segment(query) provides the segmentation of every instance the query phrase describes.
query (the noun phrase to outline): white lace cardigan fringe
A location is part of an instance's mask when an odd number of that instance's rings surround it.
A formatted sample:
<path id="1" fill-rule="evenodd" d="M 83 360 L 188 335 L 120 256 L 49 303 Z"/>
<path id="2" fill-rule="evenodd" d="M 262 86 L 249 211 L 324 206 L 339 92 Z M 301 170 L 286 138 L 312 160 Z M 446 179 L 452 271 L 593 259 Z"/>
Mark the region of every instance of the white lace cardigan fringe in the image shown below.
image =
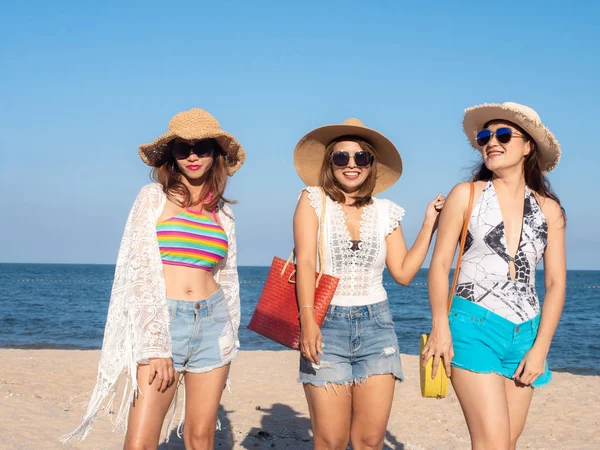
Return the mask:
<path id="1" fill-rule="evenodd" d="M 96 384 L 87 407 L 87 411 L 81 424 L 71 433 L 62 437 L 61 441 L 66 442 L 77 435 L 82 441 L 91 430 L 94 421 L 101 413 L 113 410 L 118 384 L 124 376 L 125 384 L 117 415 L 113 422 L 113 428 L 126 430 L 130 404 L 138 394 L 137 364 L 147 363 L 150 358 L 171 358 L 170 320 L 167 307 L 165 283 L 156 233 L 156 224 L 167 200 L 160 185 L 153 183 L 142 188 L 129 214 L 118 255 L 107 318 Z M 225 203 L 219 207 L 219 218 L 228 238 L 229 245 L 227 255 L 214 271 L 215 280 L 221 285 L 231 314 L 236 346 L 239 347 L 238 332 L 240 320 L 240 302 L 236 255 L 235 221 L 232 211 Z"/>

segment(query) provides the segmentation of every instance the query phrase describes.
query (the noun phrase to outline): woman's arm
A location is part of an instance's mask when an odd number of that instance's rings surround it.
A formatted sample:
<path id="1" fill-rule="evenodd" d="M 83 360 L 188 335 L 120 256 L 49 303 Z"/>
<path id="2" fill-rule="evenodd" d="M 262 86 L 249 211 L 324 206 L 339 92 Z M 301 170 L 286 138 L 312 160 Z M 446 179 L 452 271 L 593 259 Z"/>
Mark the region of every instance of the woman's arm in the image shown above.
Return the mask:
<path id="1" fill-rule="evenodd" d="M 306 359 L 316 364 L 320 363 L 318 355 L 322 350 L 321 333 L 314 317 L 315 278 L 317 255 L 317 244 L 319 220 L 311 203 L 308 192 L 304 191 L 301 196 L 294 215 L 294 238 L 296 257 L 296 284 L 298 303 L 300 314 L 301 333 L 300 342 L 301 350 Z"/>
<path id="2" fill-rule="evenodd" d="M 545 199 L 542 208 L 548 224 L 548 241 L 544 256 L 544 271 L 545 293 L 542 309 L 542 314 L 537 336 L 534 345 L 522 360 L 513 377 L 518 381 L 526 385 L 532 384 L 545 370 L 545 363 L 551 342 L 559 322 L 566 296 L 566 260 L 565 237 L 565 223 L 560 206 L 554 200 Z"/>
<path id="3" fill-rule="evenodd" d="M 544 271 L 545 293 L 542 309 L 542 315 L 535 345 L 542 348 L 547 353 L 560 318 L 566 297 L 566 259 L 565 236 L 565 223 L 560 206 L 554 200 L 548 200 L 548 214 L 549 218 L 548 225 L 548 242 L 544 256 Z"/>
<path id="4" fill-rule="evenodd" d="M 144 187 L 135 202 L 127 222 L 122 244 L 126 248 L 124 267 L 118 267 L 113 288 L 113 295 L 124 295 L 131 314 L 127 327 L 132 327 L 133 337 L 134 356 L 137 363 L 151 365 L 149 384 L 153 384 L 157 380 L 156 389 L 163 391 L 174 381 L 174 372 L 171 356 L 170 320 L 168 312 L 162 264 L 156 233 L 156 220 L 160 214 L 162 192 L 158 185 L 152 184 Z M 125 281 L 131 289 L 122 291 L 118 286 L 117 280 L 125 276 Z"/>
<path id="5" fill-rule="evenodd" d="M 424 221 L 416 240 L 411 249 L 408 251 L 400 224 L 391 234 L 386 237 L 387 252 L 386 257 L 386 264 L 393 279 L 400 284 L 405 286 L 409 285 L 422 265 L 429 249 L 432 238 L 437 226 L 439 211 L 444 205 L 445 198 L 440 193 L 433 201 L 428 204 Z"/>
<path id="6" fill-rule="evenodd" d="M 235 337 L 235 344 L 238 349 L 240 346 L 238 335 L 240 322 L 240 290 L 237 263 L 237 245 L 235 223 L 235 218 L 234 214 L 228 205 L 224 204 L 222 207 L 222 216 L 221 221 L 224 225 L 228 240 L 228 248 L 227 255 L 221 263 L 217 281 L 221 285 L 225 299 L 226 299 L 232 322 L 232 326 Z"/>
<path id="7" fill-rule="evenodd" d="M 122 396 L 124 400 L 114 418 L 114 428 L 126 428 L 129 405 L 138 395 L 138 386 L 146 383 L 151 384 L 156 381 L 155 387 L 164 390 L 174 378 L 171 356 L 171 344 L 169 320 L 162 266 L 155 230 L 159 209 L 164 205 L 160 185 L 150 184 L 141 189 L 128 216 L 118 254 L 95 387 L 89 401 L 83 421 L 73 433 L 63 437 L 63 442 L 80 433 L 84 439 L 99 414 L 112 410 L 113 400 L 120 378 L 127 377 Z M 137 364 L 150 364 L 152 368 L 149 380 L 137 379 Z"/>
<path id="8" fill-rule="evenodd" d="M 438 234 L 428 276 L 428 287 L 432 316 L 432 329 L 427 343 L 422 353 L 423 365 L 433 356 L 434 357 L 432 373 L 432 377 L 436 376 L 440 358 L 444 359 L 446 373 L 450 376 L 451 371 L 450 364 L 453 354 L 452 341 L 449 326 L 447 309 L 449 286 L 448 278 L 465 218 L 470 194 L 470 188 L 469 183 L 461 183 L 453 188 L 449 195 L 439 219 Z"/>

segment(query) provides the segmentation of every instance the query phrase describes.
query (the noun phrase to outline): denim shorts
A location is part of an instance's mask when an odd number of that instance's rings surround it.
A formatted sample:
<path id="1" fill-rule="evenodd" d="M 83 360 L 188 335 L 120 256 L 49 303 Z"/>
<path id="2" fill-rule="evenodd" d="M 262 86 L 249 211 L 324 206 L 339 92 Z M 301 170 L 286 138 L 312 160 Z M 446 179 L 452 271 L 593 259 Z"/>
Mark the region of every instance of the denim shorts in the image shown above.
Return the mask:
<path id="1" fill-rule="evenodd" d="M 449 318 L 455 356 L 452 361 L 452 366 L 478 373 L 496 373 L 507 378 L 512 377 L 525 354 L 531 349 L 536 338 L 541 315 L 522 323 L 516 324 L 498 315 L 487 309 L 461 297 L 454 296 Z M 541 387 L 550 382 L 552 375 L 546 362 L 545 371 L 533 382 L 532 387 Z"/>
<path id="2" fill-rule="evenodd" d="M 204 373 L 223 366 L 231 362 L 237 354 L 236 341 L 229 310 L 222 290 L 220 287 L 217 292 L 203 300 L 191 301 L 168 299 L 168 305 L 170 316 L 170 326 L 172 345 L 172 356 L 174 368 L 178 372 Z"/>
<path id="3" fill-rule="evenodd" d="M 300 371 L 298 381 L 316 386 L 325 386 L 329 383 L 349 385 L 366 381 L 371 375 L 392 374 L 396 379 L 403 380 L 398 342 L 388 300 L 374 304 L 348 307 L 331 305 L 328 310 L 321 329 L 323 346 L 323 355 L 319 355 L 320 365 L 313 364 L 300 355 Z"/>

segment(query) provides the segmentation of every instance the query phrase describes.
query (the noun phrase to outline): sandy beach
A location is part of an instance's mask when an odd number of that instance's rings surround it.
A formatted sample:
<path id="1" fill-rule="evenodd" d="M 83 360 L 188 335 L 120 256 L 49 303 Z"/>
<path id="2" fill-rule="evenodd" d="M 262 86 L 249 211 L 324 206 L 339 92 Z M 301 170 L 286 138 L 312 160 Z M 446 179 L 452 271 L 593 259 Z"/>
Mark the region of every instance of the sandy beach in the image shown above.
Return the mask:
<path id="1" fill-rule="evenodd" d="M 100 351 L 50 350 L 17 350 L 1 349 L 0 394 L 2 401 L 0 408 L 0 449 L 122 449 L 123 434 L 112 432 L 109 415 L 104 415 L 97 421 L 93 430 L 84 442 L 73 441 L 63 446 L 58 440 L 61 435 L 73 429 L 82 417 L 88 392 L 92 389 Z M 297 374 L 297 354 L 291 351 L 270 352 L 264 351 L 242 352 L 234 362 L 231 375 L 232 392 L 224 393 L 219 415 L 223 426 L 217 434 L 215 448 L 233 448 L 268 449 L 276 448 L 299 449 L 312 449 L 308 413 L 301 386 L 295 382 Z M 519 448 L 532 449 L 600 449 L 600 377 L 555 373 L 552 383 L 535 394 L 526 428 Z M 393 409 L 388 428 L 386 448 L 407 450 L 428 449 L 470 449 L 468 434 L 456 397 L 452 391 L 445 400 L 421 399 L 418 386 L 417 357 L 402 355 L 406 382 L 397 385 Z M 183 449 L 183 443 L 176 437 L 168 444 L 162 444 L 160 449 Z"/>

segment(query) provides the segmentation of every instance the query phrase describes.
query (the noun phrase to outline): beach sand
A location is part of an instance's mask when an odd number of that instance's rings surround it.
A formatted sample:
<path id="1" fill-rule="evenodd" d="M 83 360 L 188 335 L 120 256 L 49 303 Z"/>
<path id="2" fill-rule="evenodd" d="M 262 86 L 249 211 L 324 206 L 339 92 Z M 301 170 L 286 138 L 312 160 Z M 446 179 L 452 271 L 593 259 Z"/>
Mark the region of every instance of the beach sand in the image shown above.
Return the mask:
<path id="1" fill-rule="evenodd" d="M 122 449 L 123 433 L 112 432 L 109 415 L 102 415 L 85 442 L 72 441 L 64 446 L 58 442 L 60 436 L 76 427 L 84 412 L 89 392 L 93 387 L 100 351 L 52 350 L 22 350 L 2 349 L 0 373 L 0 449 Z M 219 414 L 223 430 L 217 432 L 215 449 L 241 448 L 260 449 L 284 448 L 301 450 L 312 448 L 307 407 L 301 386 L 296 383 L 298 354 L 291 351 L 250 351 L 241 353 L 232 366 L 231 378 L 232 392 L 224 392 Z M 536 391 L 519 449 L 600 449 L 600 377 L 555 373 L 551 385 Z M 386 448 L 407 450 L 416 449 L 470 449 L 468 432 L 456 397 L 452 391 L 444 400 L 422 399 L 419 392 L 418 357 L 402 355 L 402 359 L 406 380 L 397 384 L 393 408 L 388 428 Z M 183 449 L 182 441 L 175 437 L 169 444 L 162 444 L 160 449 Z"/>

